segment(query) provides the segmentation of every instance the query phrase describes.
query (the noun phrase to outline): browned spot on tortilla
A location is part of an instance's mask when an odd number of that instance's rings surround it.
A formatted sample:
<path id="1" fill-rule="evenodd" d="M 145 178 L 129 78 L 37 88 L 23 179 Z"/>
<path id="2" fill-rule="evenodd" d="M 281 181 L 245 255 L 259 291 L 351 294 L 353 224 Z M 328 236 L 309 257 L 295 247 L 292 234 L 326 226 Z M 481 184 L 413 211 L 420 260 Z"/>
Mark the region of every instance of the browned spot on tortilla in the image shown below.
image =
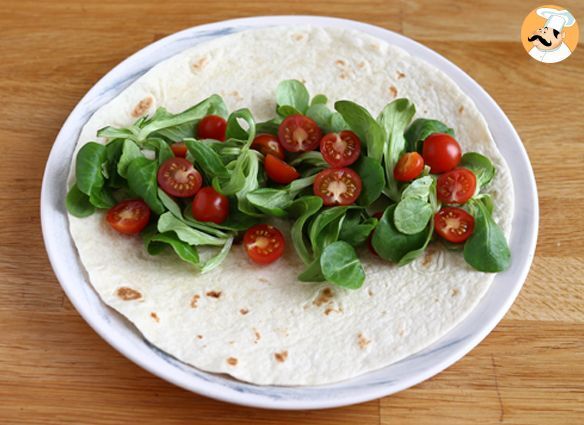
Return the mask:
<path id="1" fill-rule="evenodd" d="M 261 277 L 257 279 L 259 280 L 257 281 L 264 283 L 269 283 L 269 280 L 265 278 Z"/>
<path id="2" fill-rule="evenodd" d="M 313 302 L 314 305 L 319 306 L 320 306 L 330 301 L 334 295 L 334 293 L 331 288 L 326 287 L 322 289 L 317 297 Z"/>
<path id="3" fill-rule="evenodd" d="M 207 57 L 201 57 L 192 64 L 192 67 L 194 71 L 200 71 L 208 64 L 209 60 Z"/>
<path id="4" fill-rule="evenodd" d="M 394 98 L 396 97 L 398 93 L 397 88 L 393 85 L 392 85 L 389 87 L 389 91 Z"/>
<path id="5" fill-rule="evenodd" d="M 405 332 L 405 330 L 401 329 L 399 331 L 399 335 L 402 336 L 404 336 Z"/>
<path id="6" fill-rule="evenodd" d="M 369 45 L 370 48 L 374 50 L 379 50 L 380 48 L 380 46 L 378 44 L 374 43 L 373 43 Z"/>
<path id="7" fill-rule="evenodd" d="M 295 41 L 300 41 L 304 39 L 306 35 L 298 33 L 292 35 L 292 39 Z"/>
<path id="8" fill-rule="evenodd" d="M 232 340 L 232 341 L 227 342 L 230 344 L 228 345 L 234 345 L 235 343 L 236 342 Z"/>
<path id="9" fill-rule="evenodd" d="M 397 71 L 397 79 L 401 79 L 406 77 L 406 74 L 400 71 Z"/>
<path id="10" fill-rule="evenodd" d="M 200 295 L 196 294 L 192 297 L 190 304 L 191 308 L 197 308 L 197 303 L 200 298 Z"/>
<path id="11" fill-rule="evenodd" d="M 341 67 L 345 66 L 346 64 L 345 60 L 339 59 L 335 61 L 335 64 Z"/>
<path id="12" fill-rule="evenodd" d="M 241 100 L 243 99 L 238 91 L 237 92 L 236 90 L 229 93 L 228 94 L 228 95 L 233 97 L 237 100 Z"/>
<path id="13" fill-rule="evenodd" d="M 288 356 L 288 352 L 286 351 L 281 351 L 283 352 L 275 353 L 274 356 L 277 362 L 283 363 L 286 360 Z"/>
<path id="14" fill-rule="evenodd" d="M 255 338 L 254 343 L 255 344 L 257 344 L 260 339 L 261 339 L 261 335 L 259 331 L 255 328 L 253 328 Z"/>
<path id="15" fill-rule="evenodd" d="M 149 110 L 153 103 L 153 98 L 149 96 L 140 101 L 134 108 L 131 114 L 132 114 L 133 117 L 137 118 L 143 115 Z"/>
<path id="16" fill-rule="evenodd" d="M 460 106 L 459 110 L 458 111 L 461 115 L 464 111 L 464 106 Z"/>
<path id="17" fill-rule="evenodd" d="M 240 309 L 239 311 L 241 315 L 245 315 L 248 314 L 249 310 L 244 308 Z"/>
<path id="18" fill-rule="evenodd" d="M 430 263 L 431 263 L 435 253 L 436 252 L 434 248 L 430 247 L 426 250 L 426 252 L 422 260 L 422 266 L 424 267 L 428 267 Z"/>
<path id="19" fill-rule="evenodd" d="M 238 359 L 234 357 L 228 357 L 226 361 L 229 365 L 234 366 L 236 366 L 238 362 Z"/>
<path id="20" fill-rule="evenodd" d="M 125 301 L 136 300 L 142 298 L 142 294 L 138 291 L 134 289 L 127 287 L 119 287 L 116 292 L 118 297 L 123 300 Z"/>
<path id="21" fill-rule="evenodd" d="M 369 287 L 367 291 L 369 296 L 372 297 L 374 295 L 371 289 Z"/>
<path id="22" fill-rule="evenodd" d="M 362 333 L 359 333 L 357 337 L 358 337 L 358 344 L 361 349 L 365 349 L 370 342 Z"/>
<path id="23" fill-rule="evenodd" d="M 155 312 L 151 312 L 150 315 L 156 322 L 159 322 L 160 320 L 158 316 Z"/>
<path id="24" fill-rule="evenodd" d="M 203 339 L 203 335 L 200 335 L 200 334 L 196 336 L 198 339 Z"/>
<path id="25" fill-rule="evenodd" d="M 357 64 L 357 68 L 361 69 L 365 67 L 366 63 L 363 61 L 362 61 Z"/>
<path id="26" fill-rule="evenodd" d="M 331 313 L 337 310 L 333 309 L 335 308 L 329 306 L 325 309 L 324 314 L 328 316 Z"/>
<path id="27" fill-rule="evenodd" d="M 222 291 L 208 291 L 206 294 L 207 297 L 217 298 L 217 299 L 221 297 L 222 293 Z"/>
<path id="28" fill-rule="evenodd" d="M 460 294 L 460 290 L 457 288 L 453 288 L 451 292 L 451 296 L 454 297 L 458 296 Z"/>
<path id="29" fill-rule="evenodd" d="M 344 72 L 342 72 L 339 76 L 340 79 L 344 80 L 348 78 L 348 74 Z"/>

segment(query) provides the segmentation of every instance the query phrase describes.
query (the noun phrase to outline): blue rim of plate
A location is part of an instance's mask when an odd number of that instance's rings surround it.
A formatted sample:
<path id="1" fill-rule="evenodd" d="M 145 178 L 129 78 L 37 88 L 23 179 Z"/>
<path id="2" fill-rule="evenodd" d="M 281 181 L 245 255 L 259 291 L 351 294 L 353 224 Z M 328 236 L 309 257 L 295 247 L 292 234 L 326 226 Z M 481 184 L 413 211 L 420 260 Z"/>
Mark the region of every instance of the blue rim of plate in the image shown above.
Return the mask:
<path id="1" fill-rule="evenodd" d="M 338 407 L 367 401 L 395 393 L 417 384 L 435 375 L 459 360 L 483 340 L 504 316 L 517 296 L 526 278 L 535 253 L 539 219 L 538 199 L 535 178 L 526 152 L 517 133 L 503 111 L 481 86 L 454 64 L 432 50 L 404 36 L 376 26 L 346 19 L 316 16 L 264 16 L 223 21 L 189 28 L 152 43 L 117 65 L 92 87 L 77 105 L 66 120 L 51 150 L 44 173 L 41 194 L 41 221 L 45 245 L 51 264 L 60 283 L 73 305 L 90 326 L 105 340 L 128 359 L 157 376 L 180 387 L 211 398 L 242 405 L 274 409 L 314 409 Z M 450 76 L 475 103 L 485 118 L 498 148 L 511 167 L 516 205 L 510 243 L 513 259 L 511 269 L 497 275 L 487 293 L 471 313 L 457 326 L 429 347 L 397 363 L 349 380 L 330 385 L 297 387 L 259 386 L 238 381 L 227 377 L 198 370 L 177 360 L 147 343 L 128 321 L 101 303 L 87 280 L 68 231 L 68 224 L 64 204 L 67 175 L 75 144 L 82 127 L 96 110 L 110 100 L 157 63 L 197 44 L 243 30 L 282 25 L 309 25 L 359 30 L 402 48 L 414 56 L 424 59 Z M 101 305 L 97 311 L 94 303 Z"/>

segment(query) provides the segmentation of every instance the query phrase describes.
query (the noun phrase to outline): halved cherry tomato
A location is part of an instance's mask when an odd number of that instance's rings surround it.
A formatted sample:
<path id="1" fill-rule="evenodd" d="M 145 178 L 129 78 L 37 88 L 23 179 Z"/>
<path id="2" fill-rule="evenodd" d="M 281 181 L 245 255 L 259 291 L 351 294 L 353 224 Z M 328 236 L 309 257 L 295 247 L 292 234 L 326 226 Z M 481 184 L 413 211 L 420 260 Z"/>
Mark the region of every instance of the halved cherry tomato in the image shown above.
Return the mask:
<path id="1" fill-rule="evenodd" d="M 361 193 L 362 185 L 361 179 L 357 173 L 351 169 L 347 168 L 330 168 L 319 172 L 316 176 L 313 187 L 314 194 L 321 197 L 325 206 L 340 205 L 349 205 L 355 202 Z"/>
<path id="2" fill-rule="evenodd" d="M 273 155 L 279 159 L 284 160 L 285 156 L 284 151 L 281 145 L 280 145 L 277 137 L 271 134 L 260 134 L 255 137 L 253 142 L 251 146 L 252 148 L 261 152 L 265 157 L 269 154 Z"/>
<path id="3" fill-rule="evenodd" d="M 266 224 L 258 224 L 248 229 L 245 234 L 243 240 L 244 248 L 250 259 L 256 263 L 265 265 L 273 262 L 282 256 L 285 248 L 285 241 L 283 235 L 276 227 Z"/>
<path id="4" fill-rule="evenodd" d="M 375 231 L 375 229 L 374 229 L 369 236 L 367 240 L 368 248 L 372 254 L 378 257 L 379 256 L 375 250 L 372 245 L 372 239 L 374 235 Z M 373 214 L 373 217 L 378 219 L 379 221 L 383 215 L 383 211 L 378 211 Z"/>
<path id="5" fill-rule="evenodd" d="M 282 184 L 287 184 L 300 177 L 300 175 L 293 166 L 291 166 L 280 159 L 269 153 L 265 158 L 264 162 L 264 166 L 267 174 L 270 179 L 277 183 Z"/>
<path id="6" fill-rule="evenodd" d="M 353 164 L 359 157 L 361 150 L 361 142 L 357 135 L 351 131 L 345 130 L 338 133 L 330 133 L 324 136 L 320 142 L 320 151 L 325 161 L 335 168 L 344 167 Z"/>
<path id="7" fill-rule="evenodd" d="M 187 154 L 187 148 L 185 144 L 186 143 L 180 142 L 178 143 L 174 143 L 170 146 L 172 151 L 176 157 L 178 157 L 185 158 Z"/>
<path id="8" fill-rule="evenodd" d="M 437 181 L 437 197 L 442 203 L 449 204 L 463 204 L 469 200 L 474 195 L 476 187 L 476 177 L 473 172 L 465 168 L 461 167 L 440 175 Z"/>
<path id="9" fill-rule="evenodd" d="M 415 152 L 410 152 L 402 155 L 398 161 L 394 169 L 394 175 L 395 179 L 401 182 L 407 182 L 412 180 L 418 177 L 422 173 L 424 166 L 424 161 L 422 157 L 419 153 Z"/>
<path id="10" fill-rule="evenodd" d="M 203 118 L 199 123 L 197 129 L 197 137 L 200 139 L 213 139 L 221 141 L 225 140 L 226 131 L 227 123 L 225 119 L 219 116 L 215 115 L 208 115 Z"/>
<path id="11" fill-rule="evenodd" d="M 321 130 L 315 121 L 303 115 L 297 114 L 286 117 L 280 125 L 278 131 L 278 138 L 281 145 L 286 151 L 293 152 L 301 152 L 314 150 L 318 146 L 322 136 Z"/>
<path id="12" fill-rule="evenodd" d="M 189 161 L 183 158 L 175 157 L 166 160 L 159 168 L 157 176 L 157 180 L 160 187 L 169 195 L 179 197 L 189 197 L 194 195 L 200 189 L 202 182 L 202 176 Z"/>
<path id="13" fill-rule="evenodd" d="M 219 224 L 225 221 L 229 213 L 229 199 L 225 196 L 219 193 L 212 187 L 209 186 L 200 189 L 194 197 L 192 205 L 192 213 L 194 218 L 200 221 L 208 222 L 212 222 Z"/>
<path id="14" fill-rule="evenodd" d="M 470 237 L 474 229 L 474 218 L 463 209 L 454 207 L 445 207 L 435 214 L 434 219 L 435 230 L 440 236 L 450 242 L 457 243 L 463 242 Z"/>
<path id="15" fill-rule="evenodd" d="M 117 204 L 109 210 L 106 216 L 106 219 L 113 229 L 123 234 L 137 234 L 145 228 L 149 221 L 151 213 L 150 209 L 146 203 L 139 199 L 134 200 L 126 200 Z"/>
<path id="16" fill-rule="evenodd" d="M 426 165 L 430 166 L 432 174 L 439 174 L 454 169 L 459 163 L 462 155 L 461 148 L 457 141 L 448 134 L 436 133 L 429 136 L 424 140 L 422 152 L 423 159 Z"/>

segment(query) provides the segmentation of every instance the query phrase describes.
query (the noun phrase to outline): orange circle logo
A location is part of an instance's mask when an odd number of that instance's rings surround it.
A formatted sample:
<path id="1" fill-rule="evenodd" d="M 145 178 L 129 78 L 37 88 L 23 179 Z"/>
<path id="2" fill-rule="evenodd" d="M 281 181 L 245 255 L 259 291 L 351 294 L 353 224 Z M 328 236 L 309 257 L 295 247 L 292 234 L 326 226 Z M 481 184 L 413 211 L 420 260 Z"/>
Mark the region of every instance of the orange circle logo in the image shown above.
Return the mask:
<path id="1" fill-rule="evenodd" d="M 568 57 L 573 53 L 577 46 L 579 38 L 579 28 L 575 18 L 568 10 L 562 7 L 553 5 L 544 5 L 533 10 L 528 14 L 523 23 L 521 30 L 521 41 L 528 54 L 534 59 L 540 62 L 547 63 L 554 63 L 562 61 Z"/>

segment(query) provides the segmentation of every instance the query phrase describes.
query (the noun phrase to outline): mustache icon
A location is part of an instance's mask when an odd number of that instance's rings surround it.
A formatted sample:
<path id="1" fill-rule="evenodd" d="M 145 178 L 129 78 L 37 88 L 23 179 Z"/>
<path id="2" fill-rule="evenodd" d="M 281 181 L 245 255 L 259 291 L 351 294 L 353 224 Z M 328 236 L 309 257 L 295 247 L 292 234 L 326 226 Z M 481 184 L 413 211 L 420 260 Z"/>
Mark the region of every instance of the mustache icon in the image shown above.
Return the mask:
<path id="1" fill-rule="evenodd" d="M 543 45 L 547 47 L 551 46 L 552 43 L 546 40 L 542 37 L 539 35 L 534 35 L 528 38 L 529 43 L 530 42 L 532 42 L 535 40 L 539 40 Z"/>

